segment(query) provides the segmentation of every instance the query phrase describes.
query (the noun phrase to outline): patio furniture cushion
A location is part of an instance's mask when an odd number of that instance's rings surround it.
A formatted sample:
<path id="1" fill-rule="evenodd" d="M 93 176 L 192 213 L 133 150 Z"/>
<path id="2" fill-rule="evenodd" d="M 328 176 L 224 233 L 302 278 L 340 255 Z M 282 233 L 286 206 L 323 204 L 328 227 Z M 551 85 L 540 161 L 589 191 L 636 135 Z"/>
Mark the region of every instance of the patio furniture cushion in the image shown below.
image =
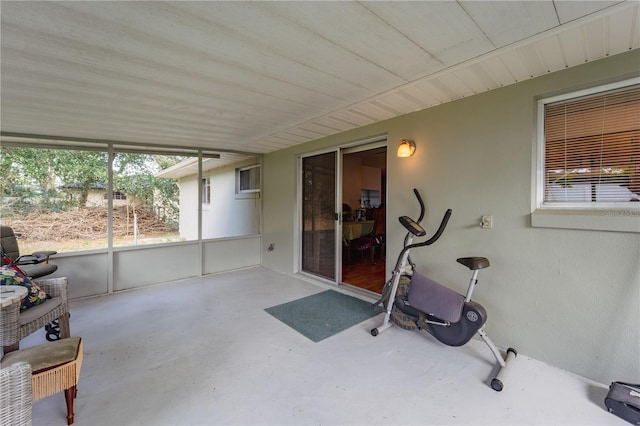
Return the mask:
<path id="1" fill-rule="evenodd" d="M 38 319 L 46 314 L 50 311 L 56 308 L 63 303 L 62 297 L 56 296 L 48 299 L 46 304 L 42 303 L 27 310 L 21 312 L 19 318 L 19 322 L 20 326 L 27 324 Z"/>
<path id="2" fill-rule="evenodd" d="M 71 337 L 32 347 L 11 352 L 5 355 L 0 362 L 0 367 L 3 368 L 17 362 L 26 362 L 30 364 L 33 374 L 65 364 L 74 360 L 77 358 L 80 345 L 80 337 Z"/>
<path id="3" fill-rule="evenodd" d="M 459 322 L 462 315 L 464 304 L 464 297 L 453 290 L 434 281 L 429 278 L 414 271 L 408 293 L 408 300 L 411 306 L 423 312 L 434 316 L 440 319 L 454 323 Z"/>
<path id="4" fill-rule="evenodd" d="M 4 267 L 0 269 L 0 285 L 19 285 L 27 288 L 28 292 L 21 302 L 20 311 L 23 312 L 30 308 L 44 303 L 47 299 L 51 299 L 51 297 L 35 283 L 31 279 L 20 274 L 11 268 Z"/>

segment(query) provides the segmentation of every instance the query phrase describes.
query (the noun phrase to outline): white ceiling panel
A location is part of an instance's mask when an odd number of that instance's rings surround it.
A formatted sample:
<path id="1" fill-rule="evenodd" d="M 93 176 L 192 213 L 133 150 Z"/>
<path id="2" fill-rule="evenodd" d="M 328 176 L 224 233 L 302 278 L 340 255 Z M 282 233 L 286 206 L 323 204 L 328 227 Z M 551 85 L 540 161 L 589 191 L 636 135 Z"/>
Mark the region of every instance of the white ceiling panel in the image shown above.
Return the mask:
<path id="1" fill-rule="evenodd" d="M 463 79 L 459 77 L 461 70 L 458 70 L 442 74 L 432 80 L 432 84 L 437 87 L 443 92 L 447 93 L 447 101 L 458 99 L 472 95 L 474 92 L 470 85 Z"/>
<path id="2" fill-rule="evenodd" d="M 478 62 L 486 71 L 490 76 L 498 82 L 499 86 L 502 87 L 516 82 L 516 79 L 499 56 L 500 55 L 496 55 L 489 58 L 482 59 Z"/>
<path id="3" fill-rule="evenodd" d="M 0 100 L 2 140 L 8 142 L 46 140 L 110 140 L 115 142 L 213 149 L 223 152 L 267 153 L 318 138 L 503 86 L 640 47 L 640 8 L 637 1 L 477 1 L 221 2 L 216 1 L 112 2 L 1 2 Z"/>
<path id="4" fill-rule="evenodd" d="M 639 14 L 640 4 L 637 4 L 635 10 L 630 10 L 622 9 L 605 17 L 605 19 L 608 23 L 608 32 L 606 35 L 608 42 L 608 49 L 607 54 L 612 55 L 640 47 L 640 29 Z"/>
<path id="5" fill-rule="evenodd" d="M 453 77 L 450 83 L 459 85 L 465 88 L 464 94 L 465 98 L 474 94 L 481 93 L 490 90 L 491 85 L 489 80 L 490 78 L 486 72 L 482 73 L 482 68 L 476 64 L 474 67 L 465 67 L 454 70 L 451 73 L 447 73 Z"/>
<path id="6" fill-rule="evenodd" d="M 534 43 L 536 50 L 546 72 L 558 71 L 566 67 L 567 65 L 557 36 L 552 36 L 541 39 Z"/>
<path id="7" fill-rule="evenodd" d="M 533 72 L 535 70 L 530 70 L 527 65 L 529 65 L 522 58 L 526 55 L 521 54 L 520 50 L 526 47 L 519 47 L 521 48 L 507 50 L 503 52 L 498 57 L 507 68 L 510 74 L 515 80 L 517 82 L 526 80 L 535 76 Z M 541 69 L 541 67 L 536 67 L 537 69 Z"/>
<path id="8" fill-rule="evenodd" d="M 444 90 L 442 85 L 435 76 L 427 80 L 421 81 L 413 86 L 414 89 L 420 91 L 424 93 L 434 100 L 433 105 L 438 105 L 443 103 L 448 102 L 454 98 L 455 94 L 448 90 Z"/>
<path id="9" fill-rule="evenodd" d="M 376 107 L 369 102 L 365 102 L 340 112 L 339 116 L 335 114 L 330 115 L 336 120 L 341 120 L 350 124 L 350 128 L 359 127 L 370 124 L 377 121 L 381 121 L 392 116 L 390 112 Z"/>
<path id="10" fill-rule="evenodd" d="M 313 120 L 313 122 L 326 127 L 330 128 L 335 129 L 335 133 L 339 133 L 350 129 L 355 126 L 351 123 L 347 122 L 344 120 L 334 118 L 330 116 L 323 116 L 325 117 L 320 117 Z"/>
<path id="11" fill-rule="evenodd" d="M 548 70 L 543 60 L 539 54 L 536 44 L 528 44 L 515 49 L 528 74 L 528 78 L 545 74 Z"/>
<path id="12" fill-rule="evenodd" d="M 405 89 L 396 91 L 397 95 L 403 98 L 408 103 L 413 106 L 412 111 L 424 109 L 430 106 L 432 104 L 422 101 L 418 96 L 420 95 L 411 90 L 411 85 L 407 85 Z"/>
<path id="13" fill-rule="evenodd" d="M 459 2 L 472 19 L 482 30 L 496 48 L 506 46 L 514 42 L 541 33 L 560 24 L 555 10 L 554 3 L 550 1 L 517 1 L 513 0 L 502 2 L 465 1 Z"/>
<path id="14" fill-rule="evenodd" d="M 345 113 L 344 115 L 340 114 L 341 118 L 350 118 L 349 114 L 354 114 L 351 116 L 351 120 L 354 120 L 360 123 L 359 125 L 361 126 L 377 122 L 377 121 L 384 120 L 388 115 L 388 111 L 381 111 L 376 108 L 371 108 L 368 102 L 361 102 L 360 104 L 352 106 L 352 107 L 344 111 Z"/>
<path id="15" fill-rule="evenodd" d="M 576 26 L 558 35 L 562 52 L 568 67 L 576 66 L 586 62 L 588 57 L 585 42 L 586 42 L 584 30 L 584 26 Z"/>
<path id="16" fill-rule="evenodd" d="M 599 20 L 601 21 L 596 21 L 586 24 L 584 30 L 584 44 L 588 61 L 592 58 L 600 58 L 608 55 L 609 20 Z"/>
<path id="17" fill-rule="evenodd" d="M 557 12 L 558 17 L 561 24 L 565 24 L 569 22 L 590 14 L 597 12 L 622 1 L 610 1 L 586 0 L 562 0 L 560 1 L 554 1 L 554 5 Z"/>
<path id="18" fill-rule="evenodd" d="M 384 2 L 374 2 L 365 2 L 366 7 L 402 33 L 408 38 L 439 60 L 442 67 L 456 64 L 483 53 L 491 51 L 494 47 L 483 32 L 473 21 L 464 9 L 458 2 L 446 1 Z"/>
<path id="19" fill-rule="evenodd" d="M 429 107 L 435 106 L 445 102 L 444 96 L 438 97 L 436 93 L 432 90 L 432 86 L 430 85 L 428 80 L 423 80 L 413 84 L 406 89 L 414 96 L 421 100 L 425 104 Z"/>
<path id="20" fill-rule="evenodd" d="M 418 109 L 413 103 L 407 101 L 406 97 L 401 96 L 397 91 L 393 91 L 378 97 L 370 103 L 375 106 L 391 114 L 391 117 L 412 112 Z"/>
<path id="21" fill-rule="evenodd" d="M 309 29 L 334 45 L 368 62 L 373 66 L 389 73 L 397 84 L 399 78 L 403 82 L 409 81 L 439 69 L 440 66 L 432 56 L 418 45 L 410 40 L 401 32 L 402 27 L 398 28 L 388 24 L 380 17 L 358 2 L 294 2 L 293 4 L 285 3 L 264 4 L 262 9 L 273 11 L 302 26 Z M 422 64 L 423 69 L 418 69 L 412 65 L 416 63 Z M 406 61 L 407 56 L 413 60 Z"/>
<path id="22" fill-rule="evenodd" d="M 367 119 L 363 123 L 369 124 L 385 120 L 396 116 L 393 109 L 389 107 L 385 109 L 380 102 L 377 97 L 376 100 L 362 103 L 348 110 Z M 337 114 L 333 114 L 332 117 L 337 119 Z"/>
<path id="23" fill-rule="evenodd" d="M 460 71 L 464 72 L 465 77 L 471 79 L 479 81 L 475 86 L 477 93 L 494 89 L 500 87 L 499 80 L 482 65 L 482 63 L 474 63 L 469 66 L 461 68 Z"/>

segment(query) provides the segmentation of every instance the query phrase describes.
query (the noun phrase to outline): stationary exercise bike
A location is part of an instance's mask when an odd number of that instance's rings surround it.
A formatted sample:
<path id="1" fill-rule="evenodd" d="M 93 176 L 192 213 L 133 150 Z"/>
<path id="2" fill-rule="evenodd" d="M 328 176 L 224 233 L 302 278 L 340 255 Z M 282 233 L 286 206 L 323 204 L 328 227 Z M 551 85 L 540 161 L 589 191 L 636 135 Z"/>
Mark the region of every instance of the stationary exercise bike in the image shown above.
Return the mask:
<path id="1" fill-rule="evenodd" d="M 472 274 L 467 291 L 464 296 L 414 271 L 415 265 L 410 261 L 410 249 L 432 245 L 438 240 L 444 231 L 452 213 L 451 209 L 447 210 L 436 233 L 425 241 L 413 243 L 414 237 L 424 237 L 427 233 L 420 224 L 425 214 L 425 206 L 418 190 L 414 188 L 414 193 L 418 200 L 421 211 L 417 222 L 407 216 L 400 217 L 399 221 L 408 231 L 391 278 L 386 284 L 381 297 L 373 306 L 386 303 L 384 322 L 370 331 L 372 335 L 376 336 L 390 327 L 394 323 L 402 328 L 412 330 L 425 330 L 441 342 L 449 346 L 463 346 L 477 333 L 487 345 L 495 357 L 500 367 L 491 381 L 491 387 L 498 392 L 503 389 L 508 362 L 517 356 L 517 352 L 512 348 L 508 348 L 504 358 L 482 327 L 488 318 L 485 309 L 478 303 L 471 301 L 472 294 L 477 283 L 477 278 L 480 270 L 489 267 L 489 260 L 483 257 L 463 257 L 456 261 L 471 270 Z"/>

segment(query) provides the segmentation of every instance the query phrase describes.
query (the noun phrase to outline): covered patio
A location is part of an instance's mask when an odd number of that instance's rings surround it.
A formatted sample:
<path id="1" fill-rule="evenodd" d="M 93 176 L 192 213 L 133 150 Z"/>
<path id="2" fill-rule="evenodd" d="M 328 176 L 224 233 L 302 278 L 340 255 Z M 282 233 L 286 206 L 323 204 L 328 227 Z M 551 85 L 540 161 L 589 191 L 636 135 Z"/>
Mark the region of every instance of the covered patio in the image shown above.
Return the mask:
<path id="1" fill-rule="evenodd" d="M 72 334 L 84 338 L 85 355 L 76 405 L 76 425 L 163 424 L 617 424 L 622 421 L 606 412 L 603 403 L 609 382 L 640 380 L 638 310 L 640 306 L 640 203 L 628 201 L 584 206 L 543 206 L 540 171 L 544 170 L 541 101 L 616 84 L 640 86 L 640 5 L 635 1 L 323 2 L 2 2 L 2 113 L 0 149 L 29 148 L 107 153 L 104 169 L 113 175 L 113 160 L 118 153 L 191 155 L 194 203 L 183 211 L 193 227 L 193 237 L 183 241 L 119 247 L 108 229 L 104 248 L 57 253 L 58 277 L 69 277 Z M 334 204 L 341 205 L 341 154 L 372 142 L 385 144 L 387 229 L 385 271 L 388 279 L 405 232 L 396 218 L 417 213 L 410 189 L 419 187 L 428 203 L 424 226 L 433 230 L 444 211 L 453 208 L 454 216 L 438 249 L 413 252 L 419 270 L 459 291 L 469 278 L 454 260 L 462 256 L 487 256 L 492 265 L 475 294 L 488 311 L 487 331 L 502 350 L 512 345 L 520 352 L 505 390 L 498 394 L 489 387 L 493 358 L 480 340 L 460 348 L 444 347 L 429 337 L 394 328 L 375 338 L 368 333 L 380 320 L 379 316 L 315 344 L 266 313 L 263 309 L 327 289 L 345 291 L 339 266 L 324 280 L 303 267 L 302 160 L 311 156 L 333 154 Z M 236 157 L 253 158 L 261 173 L 259 195 L 251 199 L 259 218 L 255 231 L 238 236 L 207 237 L 207 224 L 220 219 L 205 214 L 203 188 L 210 188 L 207 160 L 233 171 Z M 65 424 L 64 402 L 59 395 L 34 403 L 34 424 Z M 396 157 L 399 141 L 411 140 L 417 148 L 411 158 Z M 45 342 L 41 332 L 20 342 L 25 347 Z M 316 257 L 340 259 L 340 244 Z M 491 217 L 492 227 L 479 226 L 484 216 Z M 323 205 L 333 218 L 340 207 Z M 341 235 L 342 222 L 335 220 L 335 235 Z"/>

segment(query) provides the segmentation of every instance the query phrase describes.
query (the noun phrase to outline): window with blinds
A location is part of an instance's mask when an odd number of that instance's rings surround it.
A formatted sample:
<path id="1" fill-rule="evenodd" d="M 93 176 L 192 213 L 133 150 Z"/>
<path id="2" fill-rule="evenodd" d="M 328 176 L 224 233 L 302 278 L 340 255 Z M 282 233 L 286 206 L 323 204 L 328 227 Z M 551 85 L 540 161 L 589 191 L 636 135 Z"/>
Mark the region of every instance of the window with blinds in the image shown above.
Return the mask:
<path id="1" fill-rule="evenodd" d="M 543 118 L 542 128 L 543 132 L 542 144 L 543 164 L 539 164 L 539 178 L 541 185 L 542 206 L 609 206 L 613 203 L 640 202 L 640 80 L 630 81 L 594 90 L 587 94 L 574 94 L 540 101 L 540 114 Z"/>

